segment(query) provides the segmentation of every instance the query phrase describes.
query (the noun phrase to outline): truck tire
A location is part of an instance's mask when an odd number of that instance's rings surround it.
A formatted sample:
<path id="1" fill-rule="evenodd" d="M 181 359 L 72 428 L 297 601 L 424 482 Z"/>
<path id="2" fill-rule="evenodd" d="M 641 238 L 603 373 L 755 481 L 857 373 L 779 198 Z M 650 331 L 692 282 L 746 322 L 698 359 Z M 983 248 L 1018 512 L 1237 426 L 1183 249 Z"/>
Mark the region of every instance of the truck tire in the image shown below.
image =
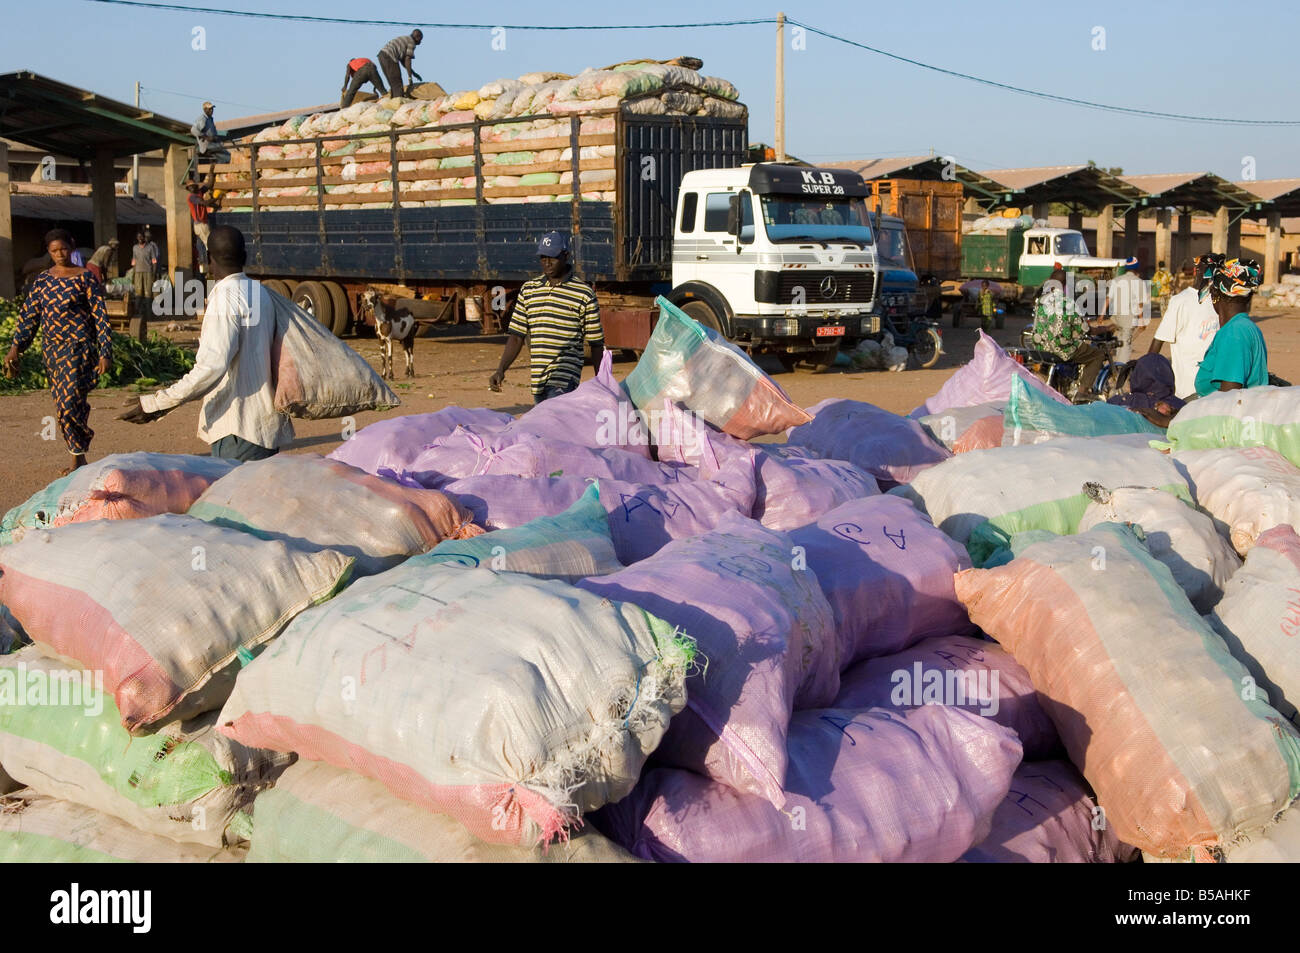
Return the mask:
<path id="1" fill-rule="evenodd" d="M 994 324 L 995 328 L 999 330 L 1003 329 L 1005 324 L 1005 308 L 1003 313 L 997 313 L 995 317 Z"/>
<path id="2" fill-rule="evenodd" d="M 332 300 L 333 314 L 332 330 L 335 336 L 341 338 L 347 332 L 351 317 L 350 301 L 347 292 L 339 283 L 331 281 L 324 284 Z"/>
<path id="3" fill-rule="evenodd" d="M 308 312 L 321 324 L 332 331 L 333 327 L 333 298 L 323 283 L 313 281 L 304 281 L 293 292 L 292 299 L 294 303 Z"/>
<path id="4" fill-rule="evenodd" d="M 285 281 L 278 279 L 271 279 L 261 283 L 267 289 L 287 298 L 290 296 L 290 289 Z"/>
<path id="5" fill-rule="evenodd" d="M 693 299 L 685 303 L 682 307 L 682 311 L 702 325 L 712 329 L 722 334 L 721 322 L 711 306 L 706 302 L 700 299 Z"/>
<path id="6" fill-rule="evenodd" d="M 951 307 L 952 328 L 959 328 L 962 320 L 964 307 L 962 302 L 956 302 Z"/>
<path id="7" fill-rule="evenodd" d="M 776 359 L 786 373 L 792 373 L 795 371 L 800 359 L 798 354 L 780 353 L 775 355 Z"/>

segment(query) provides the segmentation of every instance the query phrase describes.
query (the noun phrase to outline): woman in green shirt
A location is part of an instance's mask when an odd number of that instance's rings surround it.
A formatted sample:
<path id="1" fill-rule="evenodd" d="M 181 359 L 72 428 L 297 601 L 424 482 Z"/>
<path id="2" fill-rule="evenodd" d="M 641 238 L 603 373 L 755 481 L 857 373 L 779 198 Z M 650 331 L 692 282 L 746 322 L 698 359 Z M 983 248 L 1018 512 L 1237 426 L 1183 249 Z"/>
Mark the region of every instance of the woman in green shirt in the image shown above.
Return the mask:
<path id="1" fill-rule="evenodd" d="M 1196 394 L 1201 397 L 1217 391 L 1268 385 L 1268 364 L 1266 343 L 1261 331 L 1248 315 L 1254 291 L 1260 284 L 1259 264 L 1252 259 L 1230 259 L 1214 265 L 1207 284 L 1201 292 L 1202 297 L 1208 292 L 1219 317 L 1220 327 L 1200 363 L 1195 380 Z"/>

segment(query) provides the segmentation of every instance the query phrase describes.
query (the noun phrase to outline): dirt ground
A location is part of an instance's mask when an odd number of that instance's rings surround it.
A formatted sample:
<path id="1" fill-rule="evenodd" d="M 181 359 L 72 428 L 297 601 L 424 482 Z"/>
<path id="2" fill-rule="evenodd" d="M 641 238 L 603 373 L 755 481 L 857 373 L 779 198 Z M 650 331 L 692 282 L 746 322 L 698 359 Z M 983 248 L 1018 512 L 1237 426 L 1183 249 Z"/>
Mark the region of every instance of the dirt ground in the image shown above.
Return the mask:
<path id="1" fill-rule="evenodd" d="M 490 392 L 487 382 L 499 359 L 503 337 L 465 336 L 463 328 L 416 340 L 414 379 L 398 378 L 395 387 L 403 405 L 388 412 L 357 415 L 356 430 L 387 416 L 430 412 L 448 405 L 483 406 L 517 414 L 531 407 L 525 352 L 516 362 L 501 393 Z M 975 321 L 968 318 L 959 330 L 944 323 L 944 353 L 935 369 L 897 372 L 858 371 L 840 366 L 819 375 L 803 368 L 786 374 L 767 357 L 759 362 L 785 388 L 795 402 L 805 407 L 829 397 L 856 398 L 904 415 L 936 391 L 952 373 L 970 358 L 977 336 Z M 70 460 L 61 438 L 43 439 L 44 418 L 53 416 L 51 396 L 45 391 L 0 398 L 0 513 L 12 507 L 51 481 Z M 93 391 L 91 425 L 96 432 L 90 460 L 109 454 L 142 450 L 204 454 L 209 449 L 196 435 L 199 401 L 183 405 L 155 423 L 138 427 L 114 419 L 134 391 L 119 388 Z M 1254 315 L 1266 337 L 1272 372 L 1300 384 L 1300 312 L 1257 309 Z M 290 451 L 327 453 L 343 441 L 341 420 L 294 421 L 297 436 Z M 1002 345 L 1017 345 L 1026 318 L 1009 318 L 1004 329 L 993 334 Z M 378 369 L 380 351 L 374 338 L 348 338 L 348 342 Z M 181 343 L 197 344 L 197 325 L 168 333 Z M 615 376 L 622 379 L 634 365 L 629 359 L 615 361 Z M 1135 344 L 1143 353 L 1152 338 L 1148 327 Z"/>

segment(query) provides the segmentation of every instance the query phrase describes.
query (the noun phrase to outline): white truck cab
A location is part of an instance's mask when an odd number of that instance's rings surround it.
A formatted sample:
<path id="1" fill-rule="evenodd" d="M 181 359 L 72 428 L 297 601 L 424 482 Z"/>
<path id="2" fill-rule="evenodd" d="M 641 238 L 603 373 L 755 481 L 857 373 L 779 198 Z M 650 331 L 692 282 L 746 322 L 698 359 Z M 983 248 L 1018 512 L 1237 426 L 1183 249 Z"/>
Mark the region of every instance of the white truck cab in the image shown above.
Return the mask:
<path id="1" fill-rule="evenodd" d="M 697 320 L 756 353 L 770 352 L 791 361 L 812 355 L 833 359 L 836 347 L 879 331 L 877 247 L 864 198 L 869 192 L 859 174 L 844 169 L 827 169 L 771 163 L 689 172 L 681 180 L 676 211 L 670 299 Z"/>
<path id="2" fill-rule="evenodd" d="M 1122 268 L 1124 262 L 1120 259 L 1094 257 L 1089 250 L 1083 235 L 1078 230 L 1044 227 L 1035 227 L 1024 231 L 1023 248 L 1019 263 L 1019 280 L 1022 285 L 1029 284 L 1041 285 L 1057 263 L 1067 271 L 1081 273 L 1099 270 L 1115 274 Z"/>

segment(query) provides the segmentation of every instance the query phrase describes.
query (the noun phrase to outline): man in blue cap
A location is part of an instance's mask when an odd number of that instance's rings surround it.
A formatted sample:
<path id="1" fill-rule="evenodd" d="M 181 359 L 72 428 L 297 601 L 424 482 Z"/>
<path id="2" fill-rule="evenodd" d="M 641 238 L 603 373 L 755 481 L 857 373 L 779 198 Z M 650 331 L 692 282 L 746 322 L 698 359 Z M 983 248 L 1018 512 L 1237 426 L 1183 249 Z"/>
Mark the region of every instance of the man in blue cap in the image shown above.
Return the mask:
<path id="1" fill-rule="evenodd" d="M 519 293 L 506 330 L 508 337 L 498 369 L 490 378 L 490 389 L 499 391 L 508 369 L 521 351 L 525 338 L 529 342 L 531 388 L 535 403 L 572 391 L 578 386 L 584 361 L 584 341 L 591 346 L 593 367 L 598 367 L 604 350 L 603 333 L 597 299 L 592 287 L 574 276 L 569 259 L 569 243 L 566 235 L 555 230 L 541 237 L 538 248 L 542 276 L 525 282 Z"/>
<path id="2" fill-rule="evenodd" d="M 1136 257 L 1130 257 L 1124 262 L 1125 272 L 1110 282 L 1106 299 L 1106 313 L 1117 330 L 1118 348 L 1114 357 L 1117 362 L 1126 363 L 1132 359 L 1132 346 L 1136 331 L 1150 323 L 1150 293 L 1147 284 L 1137 276 L 1139 262 Z"/>

